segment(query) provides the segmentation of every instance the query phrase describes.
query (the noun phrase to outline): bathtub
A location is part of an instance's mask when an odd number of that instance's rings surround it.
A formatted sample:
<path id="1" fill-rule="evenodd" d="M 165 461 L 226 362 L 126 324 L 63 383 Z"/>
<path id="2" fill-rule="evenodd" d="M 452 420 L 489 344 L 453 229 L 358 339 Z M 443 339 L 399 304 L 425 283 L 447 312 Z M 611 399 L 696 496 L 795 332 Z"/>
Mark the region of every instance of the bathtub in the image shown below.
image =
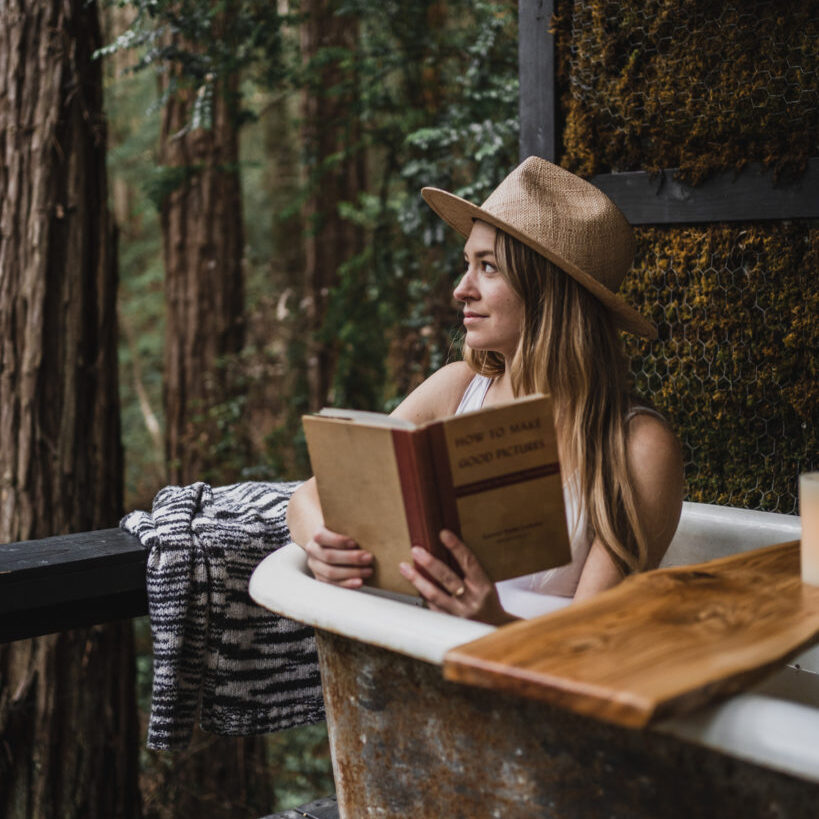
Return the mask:
<path id="1" fill-rule="evenodd" d="M 316 582 L 308 574 L 303 551 L 293 543 L 264 559 L 252 576 L 249 593 L 263 606 L 316 628 L 339 811 L 342 817 L 586 817 L 677 817 L 726 816 L 814 817 L 819 811 L 819 646 L 807 651 L 750 690 L 717 704 L 638 732 L 598 722 L 543 703 L 445 681 L 440 670 L 447 650 L 488 633 L 494 628 L 370 594 L 348 591 Z M 691 503 L 687 503 L 663 566 L 686 565 L 800 537 L 798 517 Z M 511 581 L 499 586 L 505 607 L 520 616 L 533 616 L 566 604 L 566 600 L 530 593 L 521 584 Z"/>

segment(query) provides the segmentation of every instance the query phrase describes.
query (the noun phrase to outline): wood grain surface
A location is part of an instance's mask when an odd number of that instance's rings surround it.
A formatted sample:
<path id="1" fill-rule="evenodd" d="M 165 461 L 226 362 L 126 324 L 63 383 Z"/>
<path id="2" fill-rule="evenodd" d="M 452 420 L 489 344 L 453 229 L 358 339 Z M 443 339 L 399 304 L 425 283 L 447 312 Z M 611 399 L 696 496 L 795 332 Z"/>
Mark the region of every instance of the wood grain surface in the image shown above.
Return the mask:
<path id="1" fill-rule="evenodd" d="M 119 528 L 62 535 L 41 539 L 0 545 L 0 643 L 148 614 L 145 574 L 148 551 L 135 536 Z"/>
<path id="2" fill-rule="evenodd" d="M 798 540 L 696 565 L 654 571 L 630 577 L 617 587 L 590 600 L 535 619 L 516 622 L 478 640 L 453 649 L 444 657 L 445 678 L 547 701 L 576 712 L 628 727 L 643 727 L 660 718 L 684 712 L 749 686 L 819 638 L 819 588 L 801 583 Z"/>

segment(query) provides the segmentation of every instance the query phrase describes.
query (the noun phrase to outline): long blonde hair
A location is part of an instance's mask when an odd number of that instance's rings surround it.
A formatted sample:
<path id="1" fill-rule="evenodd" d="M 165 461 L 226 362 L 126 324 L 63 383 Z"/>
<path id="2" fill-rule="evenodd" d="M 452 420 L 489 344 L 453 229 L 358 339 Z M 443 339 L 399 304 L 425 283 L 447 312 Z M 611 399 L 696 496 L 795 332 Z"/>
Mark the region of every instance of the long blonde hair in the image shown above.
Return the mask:
<path id="1" fill-rule="evenodd" d="M 508 369 L 515 396 L 540 392 L 552 395 L 564 478 L 572 475 L 577 485 L 580 507 L 586 511 L 586 521 L 624 574 L 644 569 L 647 563 L 647 542 L 639 522 L 626 459 L 627 412 L 633 402 L 628 383 L 626 363 L 620 338 L 608 310 L 587 290 L 543 256 L 499 229 L 494 243 L 498 269 L 524 302 L 525 316 L 519 344 Z M 503 374 L 507 363 L 499 353 L 473 350 L 464 344 L 464 357 L 474 371 L 493 378 Z"/>

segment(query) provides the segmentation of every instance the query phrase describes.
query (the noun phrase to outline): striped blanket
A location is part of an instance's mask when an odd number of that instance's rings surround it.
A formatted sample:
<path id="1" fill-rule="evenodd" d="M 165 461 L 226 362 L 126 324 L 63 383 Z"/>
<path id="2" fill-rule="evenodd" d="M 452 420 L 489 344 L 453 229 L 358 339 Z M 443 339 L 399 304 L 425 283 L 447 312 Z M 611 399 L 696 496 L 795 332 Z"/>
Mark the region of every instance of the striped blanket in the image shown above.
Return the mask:
<path id="1" fill-rule="evenodd" d="M 250 573 L 266 555 L 291 540 L 285 521 L 286 506 L 298 482 L 281 483 L 242 483 L 213 489 L 205 483 L 166 487 L 155 496 L 151 513 L 134 511 L 121 520 L 120 527 L 136 535 L 148 551 L 147 586 L 154 650 L 154 675 L 147 747 L 158 749 L 180 749 L 189 743 L 198 706 L 202 729 L 215 733 L 238 736 L 269 732 L 325 719 L 312 629 L 267 611 L 251 601 L 247 589 Z"/>

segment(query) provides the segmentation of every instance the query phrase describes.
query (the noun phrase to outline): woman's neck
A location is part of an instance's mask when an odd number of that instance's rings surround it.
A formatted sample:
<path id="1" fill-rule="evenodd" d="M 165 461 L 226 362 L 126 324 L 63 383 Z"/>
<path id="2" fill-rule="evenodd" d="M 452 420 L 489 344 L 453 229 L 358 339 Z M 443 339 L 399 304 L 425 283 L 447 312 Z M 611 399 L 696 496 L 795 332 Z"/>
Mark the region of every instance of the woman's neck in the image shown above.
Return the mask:
<path id="1" fill-rule="evenodd" d="M 493 379 L 485 397 L 484 406 L 487 406 L 512 401 L 515 397 L 511 382 L 511 378 L 507 370 L 499 376 Z"/>

